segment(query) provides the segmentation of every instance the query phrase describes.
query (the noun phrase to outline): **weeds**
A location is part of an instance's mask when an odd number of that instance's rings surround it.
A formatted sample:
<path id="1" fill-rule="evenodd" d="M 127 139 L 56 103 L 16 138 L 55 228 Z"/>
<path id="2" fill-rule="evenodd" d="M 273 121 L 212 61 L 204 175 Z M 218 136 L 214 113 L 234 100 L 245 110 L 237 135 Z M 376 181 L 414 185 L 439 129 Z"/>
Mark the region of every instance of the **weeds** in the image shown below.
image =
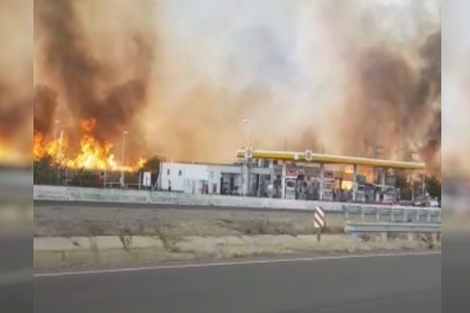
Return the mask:
<path id="1" fill-rule="evenodd" d="M 329 226 L 324 229 L 323 234 L 336 234 L 334 235 L 341 234 L 345 234 L 343 226 Z"/>
<path id="2" fill-rule="evenodd" d="M 304 233 L 307 234 L 310 230 L 305 230 L 301 231 L 296 229 L 293 222 L 274 222 L 268 219 L 258 219 L 254 220 L 249 220 L 238 223 L 231 226 L 236 230 L 244 234 L 249 235 L 293 235 L 293 236 Z"/>
<path id="3" fill-rule="evenodd" d="M 87 235 L 91 237 L 93 237 L 102 236 L 106 234 L 106 232 L 103 226 L 97 223 L 93 223 L 93 221 L 88 221 L 87 219 L 86 229 Z"/>
<path id="4" fill-rule="evenodd" d="M 433 249 L 434 247 L 434 242 L 433 238 L 431 234 L 419 234 L 419 238 L 420 242 L 421 242 L 429 249 Z"/>
<path id="5" fill-rule="evenodd" d="M 175 234 L 174 230 L 172 230 L 170 225 L 167 225 L 160 222 L 158 222 L 156 226 L 154 228 L 154 235 L 159 239 L 160 239 L 164 247 L 164 249 L 170 252 L 181 252 L 181 250 L 176 246 L 179 241 L 181 241 L 181 237 L 176 234 Z"/>
<path id="6" fill-rule="evenodd" d="M 90 238 L 90 248 L 92 252 L 95 263 L 98 263 L 100 259 L 98 246 L 96 240 L 95 240 L 92 238 Z"/>
<path id="7" fill-rule="evenodd" d="M 119 238 L 122 244 L 125 251 L 129 251 L 130 248 L 132 244 L 132 237 L 133 235 L 131 230 L 126 224 L 125 226 L 119 229 Z"/>

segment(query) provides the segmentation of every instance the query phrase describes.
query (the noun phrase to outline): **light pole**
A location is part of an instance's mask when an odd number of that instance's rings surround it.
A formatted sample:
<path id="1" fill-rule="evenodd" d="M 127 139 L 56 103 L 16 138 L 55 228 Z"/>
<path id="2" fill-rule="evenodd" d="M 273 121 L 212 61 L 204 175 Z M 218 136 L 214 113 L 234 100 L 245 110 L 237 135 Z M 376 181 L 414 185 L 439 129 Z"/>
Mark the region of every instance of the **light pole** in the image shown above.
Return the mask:
<path id="1" fill-rule="evenodd" d="M 54 135 L 53 133 L 54 139 L 53 137 L 54 148 L 57 148 L 56 155 L 55 154 L 56 159 L 55 161 L 57 165 L 57 184 L 60 184 L 60 176 L 61 156 L 61 142 L 58 142 L 57 137 L 60 122 L 59 120 L 55 120 L 54 123 Z"/>
<path id="2" fill-rule="evenodd" d="M 123 131 L 122 136 L 121 162 L 122 162 L 121 169 L 121 187 L 124 188 L 125 184 L 125 176 L 124 178 L 125 173 L 124 169 L 125 163 L 125 140 L 126 134 L 127 136 L 129 132 L 127 131 Z"/>
<path id="3" fill-rule="evenodd" d="M 58 140 L 57 139 L 57 135 L 58 127 L 60 123 L 60 120 L 55 120 L 54 125 L 54 132 L 53 137 L 54 135 L 54 141 Z"/>
<path id="4" fill-rule="evenodd" d="M 250 146 L 249 145 L 250 137 L 250 128 L 249 121 L 251 120 L 247 119 L 243 119 L 243 123 L 245 124 L 246 130 L 246 147 Z"/>
<path id="5" fill-rule="evenodd" d="M 248 189 L 249 187 L 249 179 L 248 160 L 245 156 L 245 165 L 244 175 L 242 190 L 243 197 L 245 197 Z M 249 119 L 243 119 L 243 123 L 245 124 L 246 130 L 246 136 L 245 149 L 248 149 L 250 143 L 249 142 L 250 138 L 249 137 L 250 128 L 249 127 Z"/>

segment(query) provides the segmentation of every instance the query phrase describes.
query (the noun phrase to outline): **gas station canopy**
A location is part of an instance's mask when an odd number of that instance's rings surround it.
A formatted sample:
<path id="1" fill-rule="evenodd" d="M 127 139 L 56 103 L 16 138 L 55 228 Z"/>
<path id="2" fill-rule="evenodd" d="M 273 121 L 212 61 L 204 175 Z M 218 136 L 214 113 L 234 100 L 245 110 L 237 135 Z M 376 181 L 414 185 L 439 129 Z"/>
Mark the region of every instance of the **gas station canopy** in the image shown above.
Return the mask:
<path id="1" fill-rule="evenodd" d="M 398 161 L 379 159 L 356 157 L 351 157 L 332 155 L 314 153 L 311 151 L 299 152 L 285 151 L 257 150 L 250 148 L 245 149 L 238 149 L 236 153 L 238 158 L 245 158 L 262 159 L 273 160 L 306 162 L 324 164 L 334 164 L 351 165 L 368 166 L 396 169 L 425 170 L 425 163 L 411 162 Z"/>

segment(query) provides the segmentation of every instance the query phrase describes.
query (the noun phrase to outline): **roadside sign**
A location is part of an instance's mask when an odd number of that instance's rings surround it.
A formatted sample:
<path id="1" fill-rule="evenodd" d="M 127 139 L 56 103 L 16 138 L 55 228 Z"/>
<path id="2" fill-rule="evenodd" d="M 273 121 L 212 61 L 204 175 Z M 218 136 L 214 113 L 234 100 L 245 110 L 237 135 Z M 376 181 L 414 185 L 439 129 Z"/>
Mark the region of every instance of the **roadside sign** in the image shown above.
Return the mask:
<path id="1" fill-rule="evenodd" d="M 325 213 L 322 207 L 318 206 L 315 208 L 314 215 L 314 228 L 316 229 L 317 237 L 317 241 L 320 241 L 321 239 L 321 232 L 324 230 L 325 226 Z"/>
<path id="2" fill-rule="evenodd" d="M 323 208 L 322 208 L 319 206 L 315 208 L 314 217 L 314 227 L 317 228 L 324 228 L 325 224 L 325 214 Z"/>

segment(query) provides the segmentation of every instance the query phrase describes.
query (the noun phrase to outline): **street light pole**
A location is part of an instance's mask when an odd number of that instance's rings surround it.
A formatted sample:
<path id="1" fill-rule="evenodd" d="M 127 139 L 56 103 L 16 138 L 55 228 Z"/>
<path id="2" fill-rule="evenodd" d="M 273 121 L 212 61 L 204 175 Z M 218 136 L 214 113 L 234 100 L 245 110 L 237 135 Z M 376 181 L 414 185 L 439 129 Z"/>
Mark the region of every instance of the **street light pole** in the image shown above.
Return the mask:
<path id="1" fill-rule="evenodd" d="M 54 141 L 58 140 L 57 139 L 58 126 L 60 122 L 59 120 L 55 120 L 54 125 Z"/>
<path id="2" fill-rule="evenodd" d="M 248 147 L 250 143 L 249 140 L 250 142 L 250 130 L 249 119 L 244 119 L 243 122 L 245 124 L 246 128 L 246 147 Z"/>
<path id="3" fill-rule="evenodd" d="M 125 173 L 124 169 L 125 163 L 125 137 L 128 133 L 128 131 L 123 131 L 122 137 L 121 162 L 122 162 L 121 169 L 121 187 L 124 188 L 125 186 Z"/>
<path id="4" fill-rule="evenodd" d="M 53 137 L 54 135 L 53 141 L 54 139 L 54 145 L 59 145 L 54 147 L 59 149 L 58 150 L 56 156 L 56 160 L 53 161 L 55 161 L 57 165 L 56 170 L 57 178 L 57 184 L 60 184 L 60 176 L 61 156 L 61 143 L 56 140 L 59 138 L 57 138 L 60 121 L 59 120 L 55 120 L 54 123 L 54 132 Z"/>
<path id="5" fill-rule="evenodd" d="M 247 157 L 246 159 L 245 157 L 245 166 L 244 171 L 242 171 L 244 177 L 243 182 L 242 191 L 243 197 L 245 197 L 248 189 L 249 189 L 249 171 L 248 166 L 249 166 Z M 245 124 L 246 130 L 245 148 L 248 149 L 250 143 L 249 132 L 250 132 L 249 125 L 249 119 L 243 119 L 243 123 Z"/>

